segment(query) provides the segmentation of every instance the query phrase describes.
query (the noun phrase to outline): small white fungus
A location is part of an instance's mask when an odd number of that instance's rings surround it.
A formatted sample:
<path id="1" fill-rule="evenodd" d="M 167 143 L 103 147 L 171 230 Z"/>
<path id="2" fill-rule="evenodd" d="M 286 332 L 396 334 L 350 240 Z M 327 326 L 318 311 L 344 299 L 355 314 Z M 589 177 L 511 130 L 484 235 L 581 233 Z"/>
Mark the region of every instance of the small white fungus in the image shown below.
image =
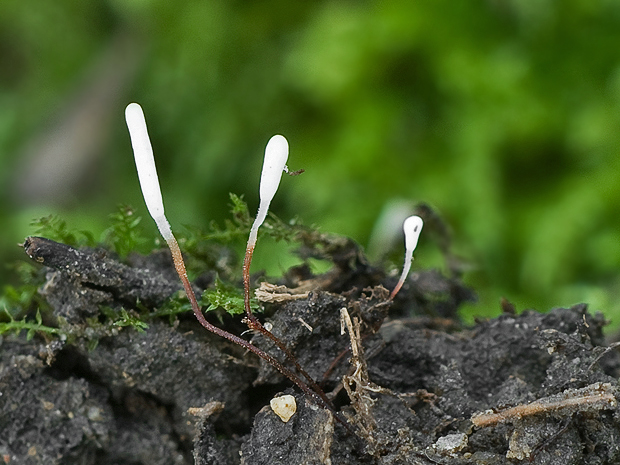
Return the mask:
<path id="1" fill-rule="evenodd" d="M 404 222 L 403 227 L 405 237 L 406 253 L 406 258 L 412 259 L 411 258 L 415 249 L 416 248 L 423 225 L 423 220 L 418 216 L 409 216 Z"/>
<path id="2" fill-rule="evenodd" d="M 163 202 L 151 144 L 148 133 L 145 119 L 143 111 L 140 105 L 136 103 L 131 103 L 126 107 L 125 114 L 134 154 L 140 185 L 147 208 L 162 235 L 167 241 L 173 238 L 170 226 L 165 216 Z"/>
<path id="3" fill-rule="evenodd" d="M 288 159 L 289 149 L 288 143 L 285 137 L 281 135 L 274 135 L 268 142 L 265 151 L 265 157 L 261 175 L 260 188 L 260 194 L 261 204 L 269 205 L 277 190 Z"/>
<path id="4" fill-rule="evenodd" d="M 394 298 L 402 286 L 410 270 L 413 258 L 413 254 L 417 245 L 423 225 L 423 220 L 418 216 L 413 216 L 406 218 L 403 224 L 403 228 L 405 239 L 405 259 L 402 272 L 398 283 L 392 292 L 390 298 Z"/>

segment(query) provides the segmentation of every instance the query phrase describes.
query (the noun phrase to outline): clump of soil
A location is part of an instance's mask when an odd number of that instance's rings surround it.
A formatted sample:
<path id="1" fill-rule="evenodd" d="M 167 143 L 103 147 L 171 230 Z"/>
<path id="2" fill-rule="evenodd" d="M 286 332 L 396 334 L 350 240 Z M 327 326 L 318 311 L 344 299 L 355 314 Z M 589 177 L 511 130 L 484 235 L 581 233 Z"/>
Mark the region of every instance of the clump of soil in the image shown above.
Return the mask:
<path id="1" fill-rule="evenodd" d="M 589 314 L 585 305 L 554 309 L 544 315 L 533 311 L 507 314 L 463 328 L 457 317 L 458 305 L 474 296 L 456 277 L 448 278 L 433 270 L 415 272 L 393 303 L 386 300 L 396 279 L 367 264 L 356 245 L 347 241 L 329 273 L 314 277 L 305 266 L 289 271 L 275 286 L 261 285 L 265 321 L 329 395 L 339 412 L 338 418 L 302 394 L 272 366 L 204 330 L 189 314 L 172 323 L 154 318 L 144 333 L 128 326 L 102 335 L 95 350 L 84 336 L 70 341 L 4 338 L 0 348 L 0 459 L 9 464 L 95 464 L 100 465 L 205 464 L 506 464 L 510 463 L 569 464 L 620 463 L 620 420 L 617 410 L 620 357 L 608 347 L 602 334 L 603 316 Z M 24 245 L 29 256 L 48 268 L 41 292 L 66 327 L 82 328 L 85 336 L 101 305 L 124 309 L 157 307 L 179 288 L 170 260 L 160 253 L 122 263 L 98 250 L 73 248 L 38 238 L 30 238 Z M 275 414 L 268 402 L 279 393 L 293 394 L 298 409 L 287 423 Z M 248 335 L 252 342 L 285 363 L 285 357 L 260 335 Z M 226 317 L 221 325 L 238 334 L 244 329 L 239 321 Z"/>

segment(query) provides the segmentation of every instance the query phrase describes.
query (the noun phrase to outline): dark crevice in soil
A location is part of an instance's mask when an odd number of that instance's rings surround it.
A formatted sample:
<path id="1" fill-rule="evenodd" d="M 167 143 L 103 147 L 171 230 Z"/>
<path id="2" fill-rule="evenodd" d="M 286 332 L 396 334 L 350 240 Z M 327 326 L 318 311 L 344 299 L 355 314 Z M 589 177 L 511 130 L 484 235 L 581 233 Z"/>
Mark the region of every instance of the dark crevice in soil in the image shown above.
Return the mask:
<path id="1" fill-rule="evenodd" d="M 61 381 L 65 380 L 71 377 L 81 378 L 90 383 L 102 386 L 108 386 L 105 382 L 91 370 L 87 357 L 74 347 L 70 346 L 62 349 L 55 353 L 54 359 L 51 365 L 45 368 L 45 373 L 55 379 Z"/>

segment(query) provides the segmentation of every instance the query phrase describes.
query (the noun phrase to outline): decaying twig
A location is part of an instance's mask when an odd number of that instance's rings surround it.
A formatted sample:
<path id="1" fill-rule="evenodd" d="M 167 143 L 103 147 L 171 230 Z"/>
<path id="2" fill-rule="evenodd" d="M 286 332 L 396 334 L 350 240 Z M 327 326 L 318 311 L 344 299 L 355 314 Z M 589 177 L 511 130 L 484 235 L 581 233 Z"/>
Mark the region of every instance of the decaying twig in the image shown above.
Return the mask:
<path id="1" fill-rule="evenodd" d="M 269 303 L 280 303 L 295 300 L 304 299 L 308 297 L 309 293 L 308 291 L 304 291 L 300 292 L 296 289 L 292 289 L 285 286 L 276 285 L 266 282 L 261 282 L 259 288 L 255 290 L 255 296 L 260 302 Z"/>
<path id="2" fill-rule="evenodd" d="M 612 409 L 617 407 L 616 392 L 610 383 L 594 383 L 584 388 L 578 389 L 569 389 L 559 394 L 543 398 L 527 404 L 520 405 L 500 411 L 494 412 L 490 410 L 472 415 L 471 422 L 477 427 L 483 427 L 492 426 L 502 422 L 519 420 L 524 417 L 540 414 L 548 414 L 566 416 L 578 412 Z"/>
<path id="3" fill-rule="evenodd" d="M 333 282 L 333 273 L 326 273 L 326 274 L 298 282 L 296 287 L 293 288 L 281 285 L 276 285 L 266 282 L 261 282 L 259 287 L 255 291 L 255 296 L 260 302 L 267 303 L 278 303 L 307 298 L 310 292 L 325 289 Z"/>
<path id="4" fill-rule="evenodd" d="M 372 447 L 375 442 L 373 433 L 376 428 L 376 422 L 371 411 L 373 405 L 375 401 L 369 394 L 369 392 L 378 393 L 390 393 L 390 391 L 379 386 L 371 382 L 369 378 L 366 361 L 363 356 L 363 347 L 361 341 L 359 320 L 355 317 L 352 321 L 346 308 L 341 308 L 341 333 L 344 334 L 346 328 L 350 338 L 352 358 L 351 363 L 353 370 L 353 374 L 343 376 L 342 383 L 358 416 L 356 423 L 360 429 L 360 436 L 366 439 Z"/>
<path id="5" fill-rule="evenodd" d="M 97 250 L 85 248 L 79 249 L 42 237 L 30 236 L 25 239 L 23 247 L 27 255 L 36 262 L 66 274 L 85 289 L 102 291 L 114 295 L 115 299 L 126 302 L 135 302 L 139 301 L 146 305 L 153 306 L 159 306 L 173 293 L 181 287 L 175 282 L 171 282 L 162 275 L 151 270 L 135 268 L 125 265 Z"/>

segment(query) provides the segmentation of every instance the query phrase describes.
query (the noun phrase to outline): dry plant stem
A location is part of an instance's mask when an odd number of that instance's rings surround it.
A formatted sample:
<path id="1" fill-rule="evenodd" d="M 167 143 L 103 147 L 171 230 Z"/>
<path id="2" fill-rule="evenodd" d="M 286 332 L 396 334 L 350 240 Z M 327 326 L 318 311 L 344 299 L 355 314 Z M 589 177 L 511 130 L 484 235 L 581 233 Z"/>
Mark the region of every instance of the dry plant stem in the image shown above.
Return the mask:
<path id="1" fill-rule="evenodd" d="M 264 327 L 252 312 L 250 305 L 250 267 L 255 246 L 248 241 L 248 246 L 244 260 L 243 270 L 244 292 L 244 299 L 246 318 L 246 322 L 249 328 L 257 331 L 274 342 L 278 348 L 282 351 L 289 362 L 293 363 L 298 372 L 305 378 L 312 389 L 312 391 L 322 399 L 324 403 L 331 405 L 331 402 L 323 390 L 305 370 L 301 366 L 297 360 L 284 343 Z M 330 407 L 330 410 L 334 411 L 334 407 Z"/>
<path id="2" fill-rule="evenodd" d="M 343 376 L 342 381 L 342 385 L 346 392 L 357 415 L 355 423 L 360 430 L 359 435 L 367 441 L 372 450 L 377 445 L 374 433 L 377 427 L 376 421 L 372 413 L 372 407 L 375 402 L 369 394 L 369 392 L 379 393 L 388 391 L 373 383 L 369 379 L 366 363 L 363 354 L 363 347 L 361 343 L 360 326 L 359 321 L 356 317 L 352 320 L 346 308 L 342 308 L 340 312 L 341 322 L 341 333 L 344 334 L 346 327 L 350 340 L 352 356 L 350 362 L 353 369 L 353 374 Z"/>
<path id="3" fill-rule="evenodd" d="M 349 336 L 350 340 L 351 348 L 353 355 L 356 359 L 359 357 L 360 345 L 360 338 L 359 331 L 354 330 L 359 328 L 353 328 L 353 324 L 349 314 L 346 308 L 342 308 L 340 313 L 341 317 L 341 322 L 346 326 Z M 344 334 L 344 326 L 341 329 L 341 334 Z"/>
<path id="4" fill-rule="evenodd" d="M 589 365 L 588 370 L 592 370 L 593 366 L 597 363 L 598 363 L 601 358 L 605 355 L 619 346 L 620 346 L 620 342 L 617 342 L 610 344 L 607 348 L 595 358 L 593 362 Z"/>
<path id="5" fill-rule="evenodd" d="M 566 412 L 571 413 L 577 411 L 611 409 L 616 407 L 617 401 L 610 383 L 596 383 L 585 388 L 567 391 L 562 395 L 549 397 L 532 402 L 528 404 L 520 405 L 497 412 L 484 412 L 473 415 L 471 420 L 475 427 L 485 427 L 512 420 L 518 420 L 524 417 L 543 413 Z"/>

